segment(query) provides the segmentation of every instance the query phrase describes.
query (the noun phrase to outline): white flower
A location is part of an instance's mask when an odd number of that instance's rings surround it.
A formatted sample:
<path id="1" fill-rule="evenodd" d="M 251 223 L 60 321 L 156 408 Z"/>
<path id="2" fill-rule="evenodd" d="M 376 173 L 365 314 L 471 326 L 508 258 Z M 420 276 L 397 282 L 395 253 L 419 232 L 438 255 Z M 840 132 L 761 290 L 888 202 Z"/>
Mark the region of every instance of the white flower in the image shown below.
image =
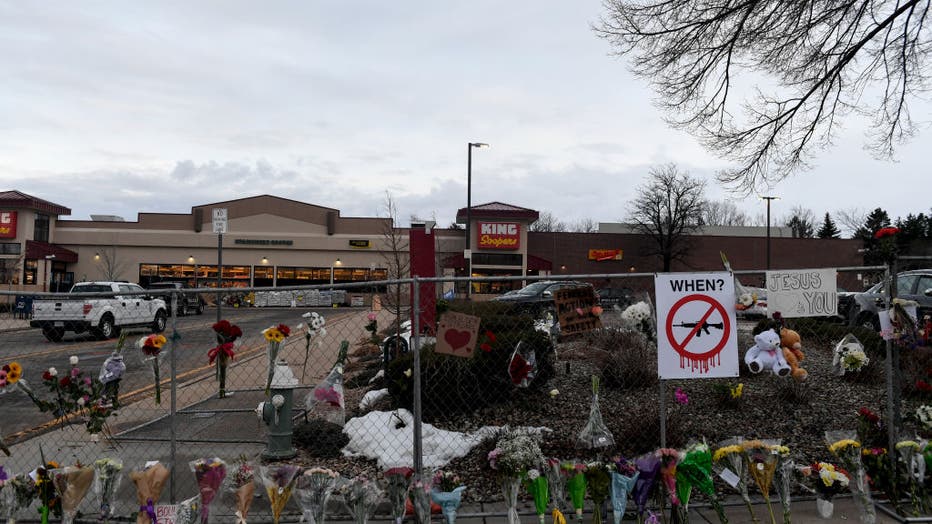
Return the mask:
<path id="1" fill-rule="evenodd" d="M 77 400 L 77 405 L 80 407 L 84 407 L 84 406 L 86 403 L 85 399 L 82 397 Z"/>
<path id="2" fill-rule="evenodd" d="M 746 307 L 750 307 L 753 303 L 753 297 L 751 293 L 742 293 L 738 298 L 738 303 Z"/>
<path id="3" fill-rule="evenodd" d="M 539 477 L 540 477 L 540 472 L 536 469 L 529 469 L 527 473 L 529 480 L 534 480 Z"/>
<path id="4" fill-rule="evenodd" d="M 916 414 L 917 418 L 922 426 L 927 430 L 932 429 L 932 405 L 923 405 L 916 409 Z"/>
<path id="5" fill-rule="evenodd" d="M 411 377 L 413 373 L 411 368 L 408 369 L 404 371 L 404 375 L 409 378 Z"/>
<path id="6" fill-rule="evenodd" d="M 557 397 L 559 394 L 559 390 L 555 388 L 551 390 L 550 389 L 549 395 L 553 398 Z"/>
<path id="7" fill-rule="evenodd" d="M 71 366 L 77 366 L 77 365 L 79 361 L 79 357 L 74 355 L 70 357 L 69 361 Z"/>
<path id="8" fill-rule="evenodd" d="M 53 377 L 56 377 L 58 373 L 55 367 L 50 367 L 48 370 L 49 375 Z"/>

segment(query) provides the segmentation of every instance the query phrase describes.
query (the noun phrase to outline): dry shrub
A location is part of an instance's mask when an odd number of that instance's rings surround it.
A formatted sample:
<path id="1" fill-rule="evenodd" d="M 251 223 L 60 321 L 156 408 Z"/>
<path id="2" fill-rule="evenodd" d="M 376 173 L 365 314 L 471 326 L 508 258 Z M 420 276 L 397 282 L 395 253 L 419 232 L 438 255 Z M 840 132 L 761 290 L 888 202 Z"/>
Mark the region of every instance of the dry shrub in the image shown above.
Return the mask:
<path id="1" fill-rule="evenodd" d="M 625 417 L 612 417 L 607 420 L 607 424 L 614 437 L 616 444 L 616 450 L 625 456 L 633 456 L 654 451 L 661 441 L 660 436 L 660 421 L 658 409 L 656 404 L 649 403 L 635 405 Z M 666 446 L 671 447 L 682 447 L 688 444 L 689 439 L 680 413 L 675 408 L 667 411 L 666 426 Z"/>
<path id="2" fill-rule="evenodd" d="M 619 330 L 612 330 L 599 330 L 591 333 L 587 341 L 593 351 L 604 351 L 604 357 L 595 363 L 601 371 L 602 382 L 607 388 L 622 389 L 630 389 L 650 387 L 658 384 L 656 347 L 649 344 L 643 335 L 635 331 Z"/>

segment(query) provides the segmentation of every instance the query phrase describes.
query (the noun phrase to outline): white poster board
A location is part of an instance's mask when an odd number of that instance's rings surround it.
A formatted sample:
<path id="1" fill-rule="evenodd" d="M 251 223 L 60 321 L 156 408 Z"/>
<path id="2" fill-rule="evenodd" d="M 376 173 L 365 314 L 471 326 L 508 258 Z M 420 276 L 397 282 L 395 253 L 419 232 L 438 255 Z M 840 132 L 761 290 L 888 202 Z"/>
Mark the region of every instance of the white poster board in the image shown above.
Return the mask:
<path id="1" fill-rule="evenodd" d="M 212 215 L 213 233 L 219 234 L 223 234 L 227 232 L 228 216 L 227 208 L 214 208 L 212 211 Z"/>
<path id="2" fill-rule="evenodd" d="M 736 330 L 734 277 L 728 272 L 708 273 L 674 273 L 656 274 L 655 280 L 657 316 L 658 372 L 661 379 L 680 379 L 737 377 L 739 372 L 739 359 Z"/>
<path id="3" fill-rule="evenodd" d="M 779 311 L 784 318 L 833 316 L 837 314 L 837 271 L 833 269 L 796 269 L 792 270 L 766 271 L 766 278 L 768 312 L 772 314 Z"/>

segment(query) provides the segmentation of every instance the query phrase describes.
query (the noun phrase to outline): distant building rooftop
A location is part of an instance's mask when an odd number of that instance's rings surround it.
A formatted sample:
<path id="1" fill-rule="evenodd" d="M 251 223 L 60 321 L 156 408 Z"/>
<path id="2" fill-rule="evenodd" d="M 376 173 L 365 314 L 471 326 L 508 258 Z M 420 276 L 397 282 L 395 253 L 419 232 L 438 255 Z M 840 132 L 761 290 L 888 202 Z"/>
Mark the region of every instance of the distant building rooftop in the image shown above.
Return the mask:
<path id="1" fill-rule="evenodd" d="M 704 226 L 695 234 L 702 236 L 748 237 L 767 237 L 767 226 Z M 613 223 L 599 222 L 598 233 L 631 234 L 638 234 L 634 224 L 626 223 Z M 770 236 L 773 238 L 793 238 L 793 229 L 789 227 L 771 225 L 770 230 Z"/>

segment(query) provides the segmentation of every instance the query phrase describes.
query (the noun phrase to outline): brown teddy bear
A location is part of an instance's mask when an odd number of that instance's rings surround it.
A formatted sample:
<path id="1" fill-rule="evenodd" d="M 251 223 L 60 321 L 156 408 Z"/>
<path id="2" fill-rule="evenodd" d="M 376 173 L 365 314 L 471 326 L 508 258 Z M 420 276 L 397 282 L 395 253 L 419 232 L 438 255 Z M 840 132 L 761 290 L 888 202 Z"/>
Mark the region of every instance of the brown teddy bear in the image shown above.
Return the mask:
<path id="1" fill-rule="evenodd" d="M 805 355 L 801 349 L 801 336 L 795 331 L 783 327 L 780 331 L 781 344 L 784 357 L 791 369 L 791 375 L 796 381 L 801 382 L 805 381 L 808 377 L 808 373 L 805 369 L 801 367 L 800 362 L 805 359 Z"/>

